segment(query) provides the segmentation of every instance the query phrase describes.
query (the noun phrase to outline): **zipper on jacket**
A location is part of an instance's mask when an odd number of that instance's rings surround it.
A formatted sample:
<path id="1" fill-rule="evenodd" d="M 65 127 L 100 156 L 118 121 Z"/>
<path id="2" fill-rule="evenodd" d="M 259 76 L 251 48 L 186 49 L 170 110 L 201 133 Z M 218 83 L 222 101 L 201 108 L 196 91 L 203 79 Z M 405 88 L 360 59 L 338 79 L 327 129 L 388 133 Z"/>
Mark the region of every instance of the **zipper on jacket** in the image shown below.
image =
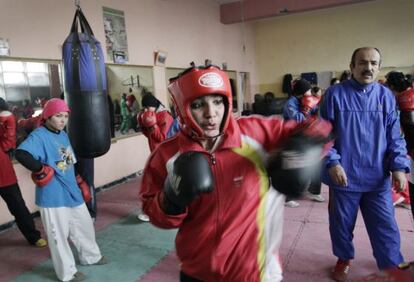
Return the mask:
<path id="1" fill-rule="evenodd" d="M 211 154 L 211 161 L 214 166 L 216 163 L 216 158 L 214 154 Z"/>
<path id="2" fill-rule="evenodd" d="M 213 271 L 214 282 L 215 281 L 220 281 L 218 272 L 217 274 L 216 272 L 218 268 L 217 265 L 217 257 L 216 257 L 218 245 L 220 240 L 220 235 L 219 237 L 221 227 L 220 226 L 220 207 L 221 203 L 220 198 L 219 191 L 217 188 L 216 193 L 216 210 L 215 229 L 215 233 L 214 244 L 212 253 L 213 257 L 211 266 Z M 210 153 L 210 157 L 212 165 L 212 169 L 215 173 L 213 174 L 217 175 L 219 173 L 218 168 L 216 165 L 217 164 L 216 157 L 214 153 Z M 215 187 L 217 187 L 217 180 L 215 177 Z"/>

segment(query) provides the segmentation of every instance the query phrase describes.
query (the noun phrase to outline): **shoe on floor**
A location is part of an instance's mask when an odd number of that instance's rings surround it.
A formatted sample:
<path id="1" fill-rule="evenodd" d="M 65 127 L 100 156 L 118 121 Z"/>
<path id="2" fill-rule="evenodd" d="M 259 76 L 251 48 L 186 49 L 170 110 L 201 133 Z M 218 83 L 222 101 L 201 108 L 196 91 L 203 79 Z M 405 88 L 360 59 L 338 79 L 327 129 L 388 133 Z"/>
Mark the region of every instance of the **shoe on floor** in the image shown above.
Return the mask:
<path id="1" fill-rule="evenodd" d="M 411 205 L 407 203 L 401 202 L 403 203 L 400 203 L 396 204 L 396 206 L 411 210 Z"/>
<path id="2" fill-rule="evenodd" d="M 301 206 L 300 205 L 297 201 L 290 200 L 292 201 L 289 201 L 285 202 L 285 206 L 287 207 L 294 208 Z"/>
<path id="3" fill-rule="evenodd" d="M 404 197 L 400 196 L 399 198 L 393 201 L 393 205 L 395 206 L 400 204 L 400 203 L 404 202 L 405 198 L 404 200 Z"/>
<path id="4" fill-rule="evenodd" d="M 98 262 L 91 264 L 94 265 L 104 265 L 108 263 L 108 260 L 106 256 L 102 256 L 100 260 Z"/>
<path id="5" fill-rule="evenodd" d="M 148 215 L 144 214 L 146 213 L 141 213 L 139 214 L 138 215 L 138 219 L 144 222 L 149 222 L 149 218 Z"/>
<path id="6" fill-rule="evenodd" d="M 41 238 L 39 239 L 33 244 L 37 247 L 42 248 L 47 246 L 47 241 L 45 239 Z"/>
<path id="7" fill-rule="evenodd" d="M 348 274 L 350 270 L 350 261 L 345 261 L 338 259 L 338 260 L 334 269 L 333 270 L 332 275 L 332 279 L 340 282 L 347 281 Z"/>
<path id="8" fill-rule="evenodd" d="M 306 195 L 307 198 L 317 202 L 324 202 L 325 200 L 325 198 L 320 194 L 313 194 L 308 192 Z"/>
<path id="9" fill-rule="evenodd" d="M 76 272 L 71 280 L 69 280 L 70 282 L 81 281 L 85 280 L 86 279 L 86 275 L 81 272 Z"/>

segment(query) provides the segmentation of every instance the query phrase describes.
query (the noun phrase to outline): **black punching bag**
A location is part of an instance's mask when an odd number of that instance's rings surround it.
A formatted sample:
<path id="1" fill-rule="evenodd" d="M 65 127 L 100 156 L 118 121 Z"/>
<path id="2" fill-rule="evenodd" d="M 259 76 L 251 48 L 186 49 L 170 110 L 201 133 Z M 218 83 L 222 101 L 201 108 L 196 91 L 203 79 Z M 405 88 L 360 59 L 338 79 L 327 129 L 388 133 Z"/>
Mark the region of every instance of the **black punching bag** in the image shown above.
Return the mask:
<path id="1" fill-rule="evenodd" d="M 94 36 L 90 26 L 79 7 L 76 11 L 69 36 L 66 39 L 63 45 L 62 52 L 64 71 L 65 97 L 71 111 L 67 129 L 70 140 L 76 154 L 81 157 L 86 158 L 94 158 L 103 155 L 109 150 L 111 142 L 110 125 L 109 113 L 107 103 L 107 89 L 104 57 L 101 46 Z M 78 21 L 81 28 L 81 33 L 78 33 Z"/>

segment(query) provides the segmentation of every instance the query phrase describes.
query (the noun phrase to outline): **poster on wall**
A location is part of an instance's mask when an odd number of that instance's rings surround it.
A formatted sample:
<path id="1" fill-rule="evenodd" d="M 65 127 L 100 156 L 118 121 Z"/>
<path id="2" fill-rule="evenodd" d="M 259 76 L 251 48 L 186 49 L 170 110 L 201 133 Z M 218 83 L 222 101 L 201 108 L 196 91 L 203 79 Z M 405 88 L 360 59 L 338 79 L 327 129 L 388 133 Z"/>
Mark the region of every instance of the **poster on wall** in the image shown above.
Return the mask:
<path id="1" fill-rule="evenodd" d="M 124 12 L 119 10 L 111 9 L 113 8 L 103 7 L 104 28 L 106 40 L 106 47 L 107 57 L 112 60 L 116 63 L 123 63 L 128 62 L 128 51 L 127 36 L 125 24 Z"/>
<path id="2" fill-rule="evenodd" d="M 163 51 L 155 51 L 154 54 L 154 65 L 159 66 L 165 66 L 166 58 L 167 60 L 167 53 Z"/>
<path id="3" fill-rule="evenodd" d="M 0 38 L 0 56 L 10 56 L 9 40 L 4 38 Z"/>

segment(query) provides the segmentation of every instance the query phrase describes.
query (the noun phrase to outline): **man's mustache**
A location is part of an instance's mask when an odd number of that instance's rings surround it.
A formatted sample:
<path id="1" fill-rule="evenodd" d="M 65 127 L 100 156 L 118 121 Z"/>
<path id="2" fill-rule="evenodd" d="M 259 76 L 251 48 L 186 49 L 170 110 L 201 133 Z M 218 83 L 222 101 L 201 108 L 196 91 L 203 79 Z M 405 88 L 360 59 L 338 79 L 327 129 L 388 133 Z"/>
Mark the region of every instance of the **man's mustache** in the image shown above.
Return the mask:
<path id="1" fill-rule="evenodd" d="M 362 71 L 362 75 L 368 75 L 372 76 L 374 74 L 370 71 L 364 71 L 363 73 Z"/>

